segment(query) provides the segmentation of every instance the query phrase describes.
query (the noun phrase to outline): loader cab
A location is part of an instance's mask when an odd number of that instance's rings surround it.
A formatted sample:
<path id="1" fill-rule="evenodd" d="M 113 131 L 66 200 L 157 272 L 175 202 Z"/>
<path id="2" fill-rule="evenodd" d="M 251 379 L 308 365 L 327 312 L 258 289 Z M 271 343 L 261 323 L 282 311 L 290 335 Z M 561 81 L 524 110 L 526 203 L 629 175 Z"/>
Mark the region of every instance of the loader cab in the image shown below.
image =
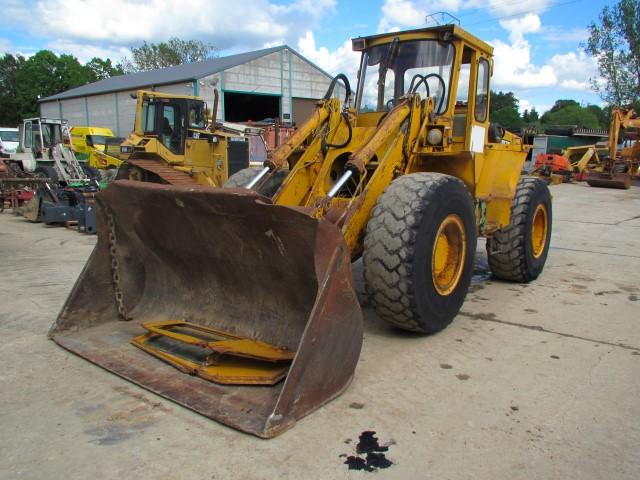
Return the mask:
<path id="1" fill-rule="evenodd" d="M 46 150 L 58 144 L 65 143 L 65 139 L 63 127 L 63 121 L 37 118 L 24 120 L 21 130 L 21 150 L 26 153 L 32 153 L 36 159 L 42 158 L 45 154 Z"/>
<path id="2" fill-rule="evenodd" d="M 435 99 L 436 113 L 441 115 L 447 108 L 447 98 L 449 97 L 455 51 L 453 44 L 440 42 L 435 39 L 412 39 L 403 41 L 398 37 L 394 37 L 390 42 L 372 46 L 363 52 L 359 82 L 357 102 L 361 112 L 371 111 L 384 112 L 388 111 L 406 94 L 419 91 L 423 97 L 431 96 Z"/>
<path id="3" fill-rule="evenodd" d="M 191 129 L 205 129 L 205 105 L 204 101 L 181 98 L 169 98 L 147 97 L 142 101 L 141 116 L 141 130 L 145 136 L 154 136 L 158 138 L 159 142 L 176 155 L 184 155 L 186 138 L 192 136 Z"/>
<path id="4" fill-rule="evenodd" d="M 376 113 L 380 116 L 392 109 L 403 97 L 416 92 L 423 100 L 431 96 L 434 106 L 434 124 L 441 124 L 445 139 L 439 146 L 460 150 L 483 152 L 486 139 L 500 143 L 500 134 L 496 131 L 493 136 L 489 127 L 489 81 L 491 73 L 492 47 L 454 25 L 445 26 L 357 38 L 352 41 L 353 49 L 362 52 L 355 105 L 359 114 Z"/>

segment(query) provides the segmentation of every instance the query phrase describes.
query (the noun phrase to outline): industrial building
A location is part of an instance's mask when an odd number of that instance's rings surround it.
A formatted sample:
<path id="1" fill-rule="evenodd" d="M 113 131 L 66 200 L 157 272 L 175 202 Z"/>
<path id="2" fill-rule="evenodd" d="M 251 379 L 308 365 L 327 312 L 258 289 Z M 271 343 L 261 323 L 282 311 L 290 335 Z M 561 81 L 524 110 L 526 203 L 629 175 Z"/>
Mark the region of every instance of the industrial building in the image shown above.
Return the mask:
<path id="1" fill-rule="evenodd" d="M 279 118 L 282 123 L 299 123 L 305 120 L 312 110 L 315 101 L 325 94 L 332 77 L 287 45 L 275 47 L 149 71 L 113 77 L 66 91 L 40 100 L 40 113 L 43 117 L 68 119 L 70 125 L 90 125 L 110 128 L 117 136 L 125 136 L 132 130 L 135 112 L 135 99 L 131 96 L 136 90 L 145 89 L 203 97 L 209 106 L 213 105 L 214 89 L 218 89 L 220 97 L 217 119 L 233 122 L 258 121 L 267 118 Z"/>

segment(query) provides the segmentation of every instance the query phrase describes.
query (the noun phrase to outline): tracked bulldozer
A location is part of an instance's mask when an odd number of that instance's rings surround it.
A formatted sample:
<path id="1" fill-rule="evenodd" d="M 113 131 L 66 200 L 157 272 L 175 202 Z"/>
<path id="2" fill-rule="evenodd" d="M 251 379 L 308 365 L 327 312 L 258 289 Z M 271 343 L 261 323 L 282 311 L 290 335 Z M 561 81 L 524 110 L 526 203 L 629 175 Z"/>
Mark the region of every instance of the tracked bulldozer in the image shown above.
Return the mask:
<path id="1" fill-rule="evenodd" d="M 134 130 L 122 144 L 120 158 L 125 161 L 120 166 L 116 178 L 165 184 L 220 186 L 234 173 L 249 166 L 249 144 L 246 136 L 226 129 L 215 121 L 217 113 L 218 93 L 215 89 L 215 98 L 211 120 L 207 120 L 207 106 L 200 97 L 173 94 L 161 92 L 140 90 L 134 96 L 136 100 L 136 112 Z"/>
<path id="2" fill-rule="evenodd" d="M 49 335 L 63 347 L 142 386 L 227 425 L 266 438 L 277 435 L 342 392 L 352 379 L 362 345 L 363 321 L 351 274 L 351 261 L 362 257 L 367 291 L 376 312 L 393 326 L 419 333 L 436 333 L 457 317 L 471 283 L 478 235 L 486 237 L 489 264 L 496 277 L 517 282 L 530 282 L 542 272 L 551 240 L 552 204 L 546 182 L 520 175 L 529 148 L 516 136 L 489 122 L 489 88 L 493 48 L 455 25 L 354 38 L 353 49 L 363 54 L 354 98 L 347 77 L 338 74 L 306 123 L 267 159 L 262 170 L 238 171 L 222 189 L 117 181 L 97 196 L 100 239 Z M 339 84 L 346 95 L 336 99 Z"/>

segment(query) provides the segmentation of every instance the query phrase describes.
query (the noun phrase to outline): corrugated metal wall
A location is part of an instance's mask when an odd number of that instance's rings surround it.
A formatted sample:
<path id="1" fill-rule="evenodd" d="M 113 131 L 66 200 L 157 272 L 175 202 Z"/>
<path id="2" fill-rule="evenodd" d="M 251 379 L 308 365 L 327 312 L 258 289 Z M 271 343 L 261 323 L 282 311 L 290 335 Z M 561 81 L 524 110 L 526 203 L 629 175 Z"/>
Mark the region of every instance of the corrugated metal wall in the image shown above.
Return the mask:
<path id="1" fill-rule="evenodd" d="M 199 79 L 196 84 L 188 81 L 174 84 L 157 86 L 156 90 L 176 94 L 191 95 L 195 93 L 203 98 L 211 110 L 213 106 L 215 87 L 221 92 L 221 104 L 218 110 L 218 118 L 223 119 L 224 108 L 222 101 L 224 91 L 275 95 L 281 97 L 281 120 L 285 122 L 296 120 L 293 114 L 292 98 L 304 98 L 317 99 L 323 96 L 331 79 L 321 71 L 289 50 L 285 49 L 230 69 L 222 73 L 218 73 Z M 116 93 L 103 94 L 59 101 L 45 102 L 40 104 L 41 115 L 56 118 L 61 116 L 69 121 L 70 126 L 79 125 L 103 126 L 112 129 L 115 135 L 126 136 L 133 130 L 136 101 L 129 96 L 135 91 L 121 91 Z"/>
<path id="2" fill-rule="evenodd" d="M 60 113 L 59 109 L 58 102 L 48 102 L 40 104 L 40 114 L 42 117 L 55 118 L 60 118 Z"/>
<path id="3" fill-rule="evenodd" d="M 115 96 L 114 92 L 109 94 L 97 95 L 87 97 L 87 104 L 89 115 L 89 125 L 99 127 L 110 128 L 114 134 L 117 132 L 117 124 Z"/>

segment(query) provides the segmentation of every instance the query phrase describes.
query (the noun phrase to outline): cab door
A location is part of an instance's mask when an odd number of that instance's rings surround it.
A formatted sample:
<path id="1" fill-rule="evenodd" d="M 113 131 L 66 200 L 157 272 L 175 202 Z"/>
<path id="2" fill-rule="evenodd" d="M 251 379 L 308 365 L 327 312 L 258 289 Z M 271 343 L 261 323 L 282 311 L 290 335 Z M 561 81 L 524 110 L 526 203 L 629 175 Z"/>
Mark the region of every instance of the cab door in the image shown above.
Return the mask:
<path id="1" fill-rule="evenodd" d="M 475 153 L 483 154 L 485 150 L 485 145 L 488 139 L 489 111 L 489 87 L 490 67 L 489 60 L 476 51 L 474 55 L 475 59 L 473 64 L 472 80 L 475 80 L 470 92 L 473 101 L 472 103 L 473 107 L 469 114 L 469 118 L 471 127 L 469 137 L 470 137 L 469 150 Z"/>
<path id="2" fill-rule="evenodd" d="M 33 149 L 33 122 L 29 120 L 24 122 L 22 130 L 21 143 L 21 150 L 26 153 L 32 153 Z"/>

